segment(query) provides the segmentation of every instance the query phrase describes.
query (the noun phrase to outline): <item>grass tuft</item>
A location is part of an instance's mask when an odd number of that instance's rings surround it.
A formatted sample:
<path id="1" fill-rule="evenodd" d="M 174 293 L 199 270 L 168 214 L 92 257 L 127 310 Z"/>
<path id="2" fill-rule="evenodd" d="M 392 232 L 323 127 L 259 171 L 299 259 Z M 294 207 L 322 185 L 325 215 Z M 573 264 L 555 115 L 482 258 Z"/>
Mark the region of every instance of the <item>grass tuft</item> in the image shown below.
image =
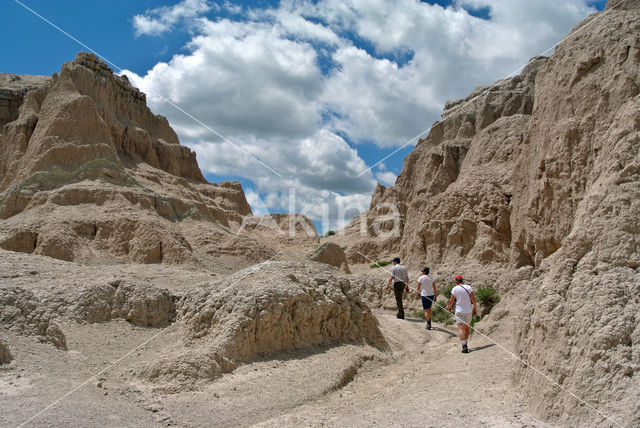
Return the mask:
<path id="1" fill-rule="evenodd" d="M 439 294 L 443 295 L 447 300 L 450 299 L 451 295 L 451 291 L 455 286 L 457 284 L 453 283 L 451 283 L 439 290 Z"/>
<path id="2" fill-rule="evenodd" d="M 392 261 L 377 261 L 377 262 L 371 265 L 370 264 L 370 268 L 377 268 L 386 266 L 392 263 Z"/>
<path id="3" fill-rule="evenodd" d="M 441 323 L 445 325 L 451 325 L 455 322 L 454 316 L 439 304 L 435 303 L 432 307 L 432 322 L 436 322 Z"/>
<path id="4" fill-rule="evenodd" d="M 488 306 L 492 306 L 496 304 L 500 301 L 500 297 L 495 289 L 491 287 L 478 287 L 477 291 L 475 292 L 475 296 L 478 301 L 483 304 Z"/>

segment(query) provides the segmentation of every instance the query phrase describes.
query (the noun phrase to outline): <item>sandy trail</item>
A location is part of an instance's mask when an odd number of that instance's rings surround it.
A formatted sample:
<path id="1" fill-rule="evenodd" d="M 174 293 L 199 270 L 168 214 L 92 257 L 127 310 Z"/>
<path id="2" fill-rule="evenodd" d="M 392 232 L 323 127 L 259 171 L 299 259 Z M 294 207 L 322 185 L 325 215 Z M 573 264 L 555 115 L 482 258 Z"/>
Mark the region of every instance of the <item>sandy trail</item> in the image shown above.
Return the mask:
<path id="1" fill-rule="evenodd" d="M 105 426 L 212 426 L 367 426 L 378 425 L 409 426 L 546 426 L 528 416 L 509 382 L 513 359 L 497 346 L 477 336 L 470 340 L 470 354 L 462 354 L 453 328 L 434 324 L 434 330 L 427 331 L 423 320 L 409 317 L 405 320 L 396 319 L 393 312 L 379 310 L 375 313 L 392 350 L 384 353 L 367 346 L 346 345 L 285 353 L 249 363 L 197 390 L 166 395 L 154 392 L 130 377 L 130 368 L 160 351 L 172 341 L 169 330 L 96 379 L 91 381 L 24 426 Z M 17 361 L 0 371 L 1 426 L 17 426 L 160 330 L 133 327 L 122 321 L 88 325 L 65 325 L 70 351 L 59 351 L 26 337 L 12 336 L 11 340 Z"/>
<path id="2" fill-rule="evenodd" d="M 510 385 L 509 376 L 513 361 L 508 354 L 487 340 L 476 337 L 470 338 L 470 354 L 462 354 L 453 329 L 434 324 L 434 329 L 427 331 L 423 320 L 414 318 L 403 320 L 396 319 L 393 313 L 377 311 L 377 315 L 382 329 L 392 349 L 391 361 L 388 365 L 374 364 L 363 367 L 355 378 L 340 391 L 327 396 L 323 400 L 303 406 L 288 414 L 279 416 L 263 422 L 260 426 L 292 425 L 312 425 L 369 426 L 378 424 L 401 426 L 415 425 L 424 426 L 548 426 L 528 416 Z"/>

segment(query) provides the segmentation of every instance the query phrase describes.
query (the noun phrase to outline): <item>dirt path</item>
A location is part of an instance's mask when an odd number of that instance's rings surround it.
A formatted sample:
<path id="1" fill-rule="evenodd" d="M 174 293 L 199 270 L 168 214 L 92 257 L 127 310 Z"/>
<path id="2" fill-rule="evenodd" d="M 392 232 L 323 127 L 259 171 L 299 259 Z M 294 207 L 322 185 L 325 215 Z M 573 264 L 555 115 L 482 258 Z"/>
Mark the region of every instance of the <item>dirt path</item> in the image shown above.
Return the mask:
<path id="1" fill-rule="evenodd" d="M 313 425 L 370 426 L 377 424 L 403 426 L 548 426 L 528 416 L 509 384 L 509 376 L 512 362 L 508 354 L 487 340 L 474 337 L 470 340 L 470 354 L 461 354 L 459 342 L 452 329 L 437 325 L 430 331 L 426 331 L 424 320 L 417 319 L 397 320 L 392 312 L 377 312 L 381 327 L 392 349 L 392 360 L 389 365 L 371 364 L 363 366 L 353 380 L 343 388 L 319 401 L 297 408 L 293 412 L 264 421 L 260 426 L 296 425 L 303 426 Z"/>
<path id="2" fill-rule="evenodd" d="M 434 330 L 426 331 L 424 320 L 413 318 L 397 320 L 392 311 L 375 311 L 381 328 L 391 347 L 391 353 L 380 353 L 370 348 L 350 345 L 306 353 L 289 354 L 245 365 L 198 392 L 172 395 L 159 400 L 156 405 L 176 423 L 185 426 L 219 425 L 224 426 L 390 426 L 549 426 L 528 416 L 510 384 L 512 360 L 503 350 L 484 339 L 472 336 L 469 354 L 462 354 L 452 326 L 434 325 Z"/>
<path id="3" fill-rule="evenodd" d="M 109 425 L 132 426 L 321 426 L 368 426 L 377 425 L 410 426 L 546 426 L 528 416 L 509 383 L 512 361 L 504 351 L 483 339 L 474 336 L 470 341 L 470 354 L 462 354 L 452 329 L 435 324 L 433 330 L 425 331 L 423 319 L 398 320 L 391 311 L 375 311 L 392 351 L 386 354 L 365 346 L 348 345 L 285 353 L 244 365 L 201 389 L 168 395 L 155 393 L 135 384 L 128 371 L 150 355 L 163 350 L 172 340 L 170 331 L 161 335 L 94 380 L 78 387 L 83 382 L 159 331 L 133 327 L 125 322 L 65 326 L 70 351 L 60 351 L 22 336 L 10 336 L 17 361 L 0 370 L 0 426 L 17 426 L 71 390 L 75 391 L 24 426 L 102 426 Z"/>

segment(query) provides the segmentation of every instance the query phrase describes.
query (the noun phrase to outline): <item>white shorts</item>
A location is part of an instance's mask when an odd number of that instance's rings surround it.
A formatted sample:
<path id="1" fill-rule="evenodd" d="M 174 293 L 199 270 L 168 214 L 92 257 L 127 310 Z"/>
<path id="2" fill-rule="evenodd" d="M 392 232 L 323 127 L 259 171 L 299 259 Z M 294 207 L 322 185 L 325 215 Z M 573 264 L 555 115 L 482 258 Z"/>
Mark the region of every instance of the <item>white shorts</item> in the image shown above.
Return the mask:
<path id="1" fill-rule="evenodd" d="M 466 313 L 456 312 L 455 314 L 456 324 L 465 324 L 469 325 L 471 323 L 472 319 L 472 313 Z"/>

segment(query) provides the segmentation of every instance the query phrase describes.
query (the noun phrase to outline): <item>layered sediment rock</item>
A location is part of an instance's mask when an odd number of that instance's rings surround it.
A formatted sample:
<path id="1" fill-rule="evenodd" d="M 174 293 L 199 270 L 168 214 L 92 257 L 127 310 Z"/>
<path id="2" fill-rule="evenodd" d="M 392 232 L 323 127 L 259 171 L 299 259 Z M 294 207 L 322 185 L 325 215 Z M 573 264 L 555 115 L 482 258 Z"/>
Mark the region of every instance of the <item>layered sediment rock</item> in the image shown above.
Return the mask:
<path id="1" fill-rule="evenodd" d="M 640 423 L 637 399 L 639 361 L 640 255 L 638 248 L 640 203 L 640 2 L 609 2 L 605 12 L 588 17 L 559 45 L 550 59 L 534 58 L 520 75 L 477 90 L 467 99 L 447 104 L 442 118 L 406 159 L 395 186 L 376 188 L 369 210 L 348 227 L 348 233 L 365 232 L 348 252 L 351 262 L 377 259 L 380 250 L 397 254 L 417 269 L 425 264 L 442 277 L 461 272 L 473 283 L 495 285 L 505 296 L 499 310 L 511 308 L 516 321 L 517 349 L 525 365 L 516 370 L 514 379 L 524 390 L 532 409 L 541 417 L 550 416 L 572 424 L 603 422 L 632 426 Z"/>
<path id="2" fill-rule="evenodd" d="M 339 268 L 346 273 L 350 273 L 350 271 L 346 255 L 340 246 L 331 242 L 321 244 L 310 257 L 311 260 L 330 265 Z"/>
<path id="3" fill-rule="evenodd" d="M 258 356 L 318 345 L 324 346 L 340 343 L 361 343 L 384 349 L 388 346 L 378 327 L 376 319 L 351 286 L 349 280 L 334 276 L 330 268 L 312 264 L 277 262 L 266 262 L 238 272 L 216 284 L 201 284 L 198 291 L 191 293 L 181 301 L 178 310 L 180 325 L 183 330 L 184 343 L 177 344 L 157 360 L 140 369 L 139 374 L 142 378 L 170 389 L 190 387 L 207 380 L 213 379 Z"/>
<path id="4" fill-rule="evenodd" d="M 52 78 L 45 76 L 18 75 L 10 74 L 0 73 L 0 133 L 6 123 L 12 122 L 18 118 L 19 108 L 22 104 L 25 96 L 27 92 L 49 85 Z"/>
<path id="5" fill-rule="evenodd" d="M 74 61 L 63 65 L 59 75 L 54 75 L 50 84 L 26 93 L 21 105 L 18 117 L 6 125 L 3 134 L 6 140 L 3 146 L 3 168 L 0 172 L 0 190 L 21 183 L 36 172 L 49 170 L 54 166 L 66 171 L 73 171 L 96 159 L 104 159 L 112 162 L 122 170 L 127 162 L 143 162 L 153 167 L 183 178 L 204 182 L 193 152 L 179 143 L 176 135 L 164 117 L 152 114 L 146 105 L 146 97 L 129 83 L 126 77 L 115 76 L 109 67 L 93 55 L 80 53 Z"/>
<path id="6" fill-rule="evenodd" d="M 366 235 L 348 250 L 350 261 L 359 262 L 379 259 L 382 247 L 401 253 L 408 262 L 418 264 L 425 260 L 432 264 L 455 264 L 470 258 L 488 263 L 508 261 L 510 241 L 510 205 L 513 177 L 522 147 L 534 102 L 534 81 L 538 71 L 547 59 L 540 57 L 532 59 L 519 75 L 476 90 L 467 99 L 447 103 L 442 120 L 434 125 L 426 138 L 420 141 L 405 161 L 395 185 L 387 188 L 379 184 L 373 195 L 369 212 L 355 219 L 349 228 L 354 235 Z"/>
<path id="7" fill-rule="evenodd" d="M 306 242 L 313 243 L 319 240 L 317 232 L 311 220 L 303 214 L 295 214 L 275 213 L 257 217 L 245 217 L 238 233 L 246 235 L 253 235 L 258 234 L 269 240 L 277 240 L 285 245 L 297 242 Z"/>
<path id="8" fill-rule="evenodd" d="M 92 54 L 79 53 L 74 61 L 64 64 L 60 72 L 49 78 L 6 75 L 0 76 L 0 84 L 9 101 L 2 106 L 3 125 L 0 146 L 0 247 L 8 250 L 45 255 L 69 261 L 89 262 L 178 263 L 195 261 L 202 254 L 212 254 L 211 244 L 198 247 L 199 242 L 220 242 L 221 246 L 231 246 L 257 261 L 268 259 L 273 253 L 249 238 L 240 238 L 231 233 L 251 212 L 240 184 L 234 182 L 206 183 L 197 164 L 195 153 L 182 145 L 164 117 L 153 114 L 146 105 L 146 97 L 123 77 L 115 76 L 109 67 Z M 201 232 L 194 235 L 190 223 L 202 224 Z"/>

